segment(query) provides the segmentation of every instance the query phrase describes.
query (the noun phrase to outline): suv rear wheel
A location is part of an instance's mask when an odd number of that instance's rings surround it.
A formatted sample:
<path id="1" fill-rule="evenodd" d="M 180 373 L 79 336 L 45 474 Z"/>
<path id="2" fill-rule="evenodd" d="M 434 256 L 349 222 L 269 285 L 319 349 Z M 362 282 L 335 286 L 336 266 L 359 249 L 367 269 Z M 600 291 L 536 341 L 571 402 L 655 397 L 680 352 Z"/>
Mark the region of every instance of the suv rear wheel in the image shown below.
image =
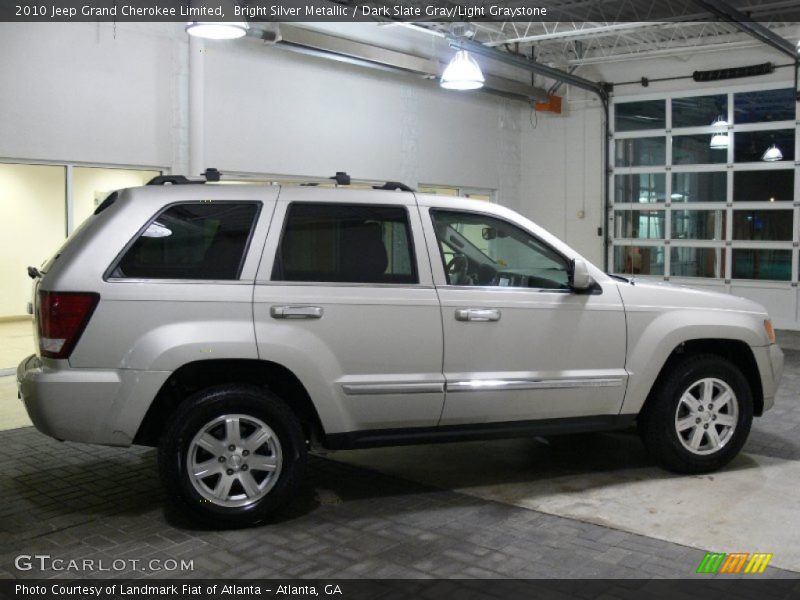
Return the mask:
<path id="1" fill-rule="evenodd" d="M 186 399 L 171 417 L 162 435 L 159 447 L 159 470 L 169 500 L 178 513 L 209 525 L 244 526 L 256 524 L 283 506 L 295 491 L 302 477 L 306 459 L 305 439 L 300 424 L 292 411 L 278 397 L 259 387 L 247 385 L 226 385 L 203 390 Z"/>
<path id="2" fill-rule="evenodd" d="M 639 428 L 644 444 L 660 464 L 669 470 L 680 473 L 705 473 L 721 468 L 736 456 L 746 441 L 753 419 L 753 401 L 750 386 L 741 371 L 730 361 L 716 355 L 688 355 L 673 365 L 670 372 L 661 378 L 639 417 Z"/>

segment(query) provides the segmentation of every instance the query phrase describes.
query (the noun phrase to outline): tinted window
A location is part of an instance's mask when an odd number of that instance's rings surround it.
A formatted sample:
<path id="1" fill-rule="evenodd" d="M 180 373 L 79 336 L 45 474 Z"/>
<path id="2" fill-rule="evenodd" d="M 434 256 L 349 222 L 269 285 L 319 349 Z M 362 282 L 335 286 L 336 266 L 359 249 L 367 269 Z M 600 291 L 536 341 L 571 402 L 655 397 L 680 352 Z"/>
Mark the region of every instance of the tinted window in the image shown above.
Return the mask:
<path id="1" fill-rule="evenodd" d="M 653 210 L 634 210 L 630 211 L 616 211 L 615 216 L 615 234 L 617 238 L 652 239 L 663 239 L 665 236 L 665 212 Z"/>
<path id="2" fill-rule="evenodd" d="M 665 100 L 657 100 L 653 101 L 642 101 L 619 103 L 615 104 L 615 125 L 616 131 L 628 131 L 652 129 L 664 129 L 666 126 L 666 104 Z"/>
<path id="3" fill-rule="evenodd" d="M 125 254 L 112 273 L 113 277 L 165 279 L 231 280 L 239 277 L 247 244 L 260 206 L 255 203 L 211 202 L 205 203 L 187 203 L 170 207 L 153 220 Z"/>
<path id="4" fill-rule="evenodd" d="M 768 170 L 764 171 L 734 171 L 733 192 L 733 200 L 738 201 L 791 201 L 794 197 L 794 170 Z"/>
<path id="5" fill-rule="evenodd" d="M 733 278 L 740 279 L 756 279 L 786 281 L 791 280 L 791 250 L 785 250 L 733 249 Z"/>
<path id="6" fill-rule="evenodd" d="M 567 262 L 563 257 L 530 234 L 514 225 L 487 215 L 436 210 L 431 212 L 443 263 L 449 284 L 464 286 L 469 285 L 561 289 L 569 289 Z"/>
<path id="7" fill-rule="evenodd" d="M 671 252 L 671 275 L 683 277 L 698 277 L 723 278 L 725 269 L 725 249 L 719 248 L 672 247 Z"/>
<path id="8" fill-rule="evenodd" d="M 725 163 L 727 160 L 727 153 L 726 149 L 712 148 L 710 144 L 711 138 L 711 134 L 700 134 L 696 135 L 677 135 L 672 137 L 673 145 L 673 164 L 706 164 Z"/>
<path id="9" fill-rule="evenodd" d="M 672 210 L 672 226 L 671 239 L 692 239 L 715 240 L 724 240 L 726 231 L 725 212 L 721 210 L 708 211 L 704 210 Z"/>
<path id="10" fill-rule="evenodd" d="M 725 202 L 727 194 L 727 174 L 723 172 L 712 172 L 708 173 L 672 173 L 672 189 L 671 198 L 672 202 Z"/>
<path id="11" fill-rule="evenodd" d="M 793 210 L 735 210 L 733 217 L 733 240 L 792 241 Z"/>
<path id="12" fill-rule="evenodd" d="M 418 282 L 412 247 L 407 211 L 401 207 L 353 205 L 333 205 L 294 203 L 289 208 L 284 231 L 273 270 L 272 280 L 281 281 L 409 284 Z"/>
<path id="13" fill-rule="evenodd" d="M 659 174 L 648 173 L 644 174 L 622 175 L 615 175 L 615 194 L 614 198 L 616 203 L 643 203 L 664 202 L 666 193 L 666 175 L 663 173 Z"/>
<path id="14" fill-rule="evenodd" d="M 723 120 L 727 119 L 727 93 L 718 95 L 680 98 L 672 99 L 672 128 L 710 126 L 721 115 Z"/>
<path id="15" fill-rule="evenodd" d="M 795 129 L 781 129 L 780 130 L 741 132 L 734 133 L 734 162 L 760 162 L 765 161 L 765 152 L 774 145 L 780 152 L 780 156 L 776 157 L 774 161 L 794 161 L 795 153 Z"/>
<path id="16" fill-rule="evenodd" d="M 648 137 L 646 138 L 617 139 L 615 143 L 616 151 L 616 166 L 645 166 L 666 165 L 666 137 Z"/>
<path id="17" fill-rule="evenodd" d="M 795 121 L 796 103 L 795 94 L 792 89 L 785 89 L 736 93 L 734 97 L 734 122 L 738 124 L 790 120 Z"/>
<path id="18" fill-rule="evenodd" d="M 635 275 L 664 275 L 664 247 L 646 246 L 639 247 L 635 246 L 616 246 L 614 249 L 614 272 Z"/>

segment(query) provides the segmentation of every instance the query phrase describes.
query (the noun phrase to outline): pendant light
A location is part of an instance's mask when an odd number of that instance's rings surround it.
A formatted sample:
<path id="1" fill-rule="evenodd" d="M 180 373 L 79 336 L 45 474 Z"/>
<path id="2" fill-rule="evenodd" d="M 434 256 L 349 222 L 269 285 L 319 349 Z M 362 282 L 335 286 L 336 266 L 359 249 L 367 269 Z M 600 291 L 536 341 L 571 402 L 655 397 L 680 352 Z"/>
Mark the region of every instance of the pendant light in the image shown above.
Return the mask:
<path id="1" fill-rule="evenodd" d="M 727 150 L 728 146 L 728 136 L 727 131 L 728 123 L 720 114 L 712 124 L 712 127 L 725 127 L 725 132 L 713 133 L 710 144 L 710 148 L 716 150 Z"/>
<path id="2" fill-rule="evenodd" d="M 780 149 L 773 143 L 764 153 L 762 156 L 762 161 L 769 162 L 775 162 L 783 160 L 783 155 Z"/>
<path id="3" fill-rule="evenodd" d="M 241 38 L 247 34 L 248 25 L 244 22 L 191 22 L 186 25 L 185 30 L 189 35 L 205 39 L 220 40 L 227 40 Z"/>
<path id="4" fill-rule="evenodd" d="M 465 50 L 458 50 L 445 69 L 441 78 L 440 84 L 442 88 L 456 90 L 473 90 L 483 87 L 485 79 L 479 65 L 471 55 Z"/>

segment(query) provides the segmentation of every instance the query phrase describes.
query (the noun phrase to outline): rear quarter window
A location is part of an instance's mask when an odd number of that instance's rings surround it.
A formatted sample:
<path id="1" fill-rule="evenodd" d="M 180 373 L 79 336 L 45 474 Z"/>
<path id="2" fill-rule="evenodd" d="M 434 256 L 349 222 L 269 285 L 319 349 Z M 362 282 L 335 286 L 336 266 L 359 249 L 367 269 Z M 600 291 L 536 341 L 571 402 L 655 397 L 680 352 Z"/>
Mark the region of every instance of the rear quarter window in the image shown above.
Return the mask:
<path id="1" fill-rule="evenodd" d="M 234 280 L 239 278 L 247 249 L 260 206 L 257 202 L 198 202 L 176 204 L 164 210 L 143 229 L 135 240 L 125 251 L 109 275 L 113 278 L 217 280 Z"/>

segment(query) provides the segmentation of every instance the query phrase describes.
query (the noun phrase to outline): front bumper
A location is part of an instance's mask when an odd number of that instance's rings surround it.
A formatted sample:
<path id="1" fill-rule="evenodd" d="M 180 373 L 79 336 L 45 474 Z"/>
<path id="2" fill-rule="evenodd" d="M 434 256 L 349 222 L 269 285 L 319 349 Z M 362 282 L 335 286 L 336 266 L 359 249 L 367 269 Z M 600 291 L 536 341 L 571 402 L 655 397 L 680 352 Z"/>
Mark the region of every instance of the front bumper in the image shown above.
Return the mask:
<path id="1" fill-rule="evenodd" d="M 169 372 L 72 368 L 64 361 L 46 361 L 32 354 L 17 367 L 17 385 L 19 394 L 33 423 L 40 432 L 60 440 L 123 446 L 130 445 L 151 402 L 168 376 Z"/>
<path id="2" fill-rule="evenodd" d="M 768 346 L 752 348 L 758 368 L 761 380 L 763 393 L 763 410 L 766 411 L 773 407 L 776 393 L 783 372 L 784 364 L 784 355 L 779 346 L 774 343 Z"/>

